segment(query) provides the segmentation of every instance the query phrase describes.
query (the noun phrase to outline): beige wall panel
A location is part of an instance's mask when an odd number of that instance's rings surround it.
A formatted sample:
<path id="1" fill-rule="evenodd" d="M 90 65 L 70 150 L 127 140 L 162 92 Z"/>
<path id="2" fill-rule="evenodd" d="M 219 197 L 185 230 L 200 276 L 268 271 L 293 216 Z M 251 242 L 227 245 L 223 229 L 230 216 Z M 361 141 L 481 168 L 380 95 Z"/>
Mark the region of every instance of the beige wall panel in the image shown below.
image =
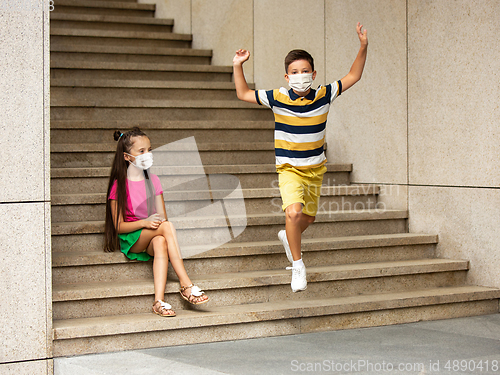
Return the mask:
<path id="1" fill-rule="evenodd" d="M 383 185 L 374 185 L 379 187 L 378 204 L 378 209 L 384 209 L 407 210 L 408 208 L 408 185 Z"/>
<path id="2" fill-rule="evenodd" d="M 439 243 L 437 247 L 437 257 L 470 260 L 470 270 L 468 274 L 468 283 L 489 286 L 500 287 L 500 217 L 500 191 L 495 189 L 430 187 L 409 187 L 410 232 L 439 234 Z"/>
<path id="3" fill-rule="evenodd" d="M 2 7 L 0 14 L 0 47 L 2 53 L 2 68 L 0 72 L 0 105 L 2 112 L 0 123 L 0 158 L 1 162 L 0 185 L 0 202 L 30 201 L 43 200 L 47 190 L 45 184 L 45 157 L 48 150 L 44 151 L 44 86 L 44 51 L 44 38 L 43 34 L 44 18 L 40 1 L 24 1 L 23 3 L 9 2 Z"/>
<path id="4" fill-rule="evenodd" d="M 170 19 L 174 19 L 174 25 L 173 32 L 187 34 L 191 34 L 191 0 L 138 0 L 138 3 L 155 3 L 156 7 L 155 18 Z"/>
<path id="5" fill-rule="evenodd" d="M 254 47 L 253 56 L 255 63 L 255 81 L 258 89 L 274 89 L 282 86 L 289 88 L 284 76 L 284 58 L 291 49 L 305 49 L 314 57 L 315 69 L 318 73 L 315 82 L 315 86 L 325 83 L 324 36 L 324 0 L 311 0 L 306 2 L 297 0 L 254 0 Z"/>
<path id="6" fill-rule="evenodd" d="M 408 25 L 409 33 L 409 152 L 410 184 L 423 184 L 494 187 L 500 185 L 500 164 L 497 159 L 500 154 L 500 50 L 498 46 L 500 11 L 500 0 L 471 1 L 467 0 L 448 1 L 410 0 Z"/>
<path id="7" fill-rule="evenodd" d="M 379 0 L 375 1 L 351 0 L 326 0 L 326 59 L 327 81 L 332 82 L 343 78 L 349 71 L 359 51 L 359 39 L 355 30 L 357 22 L 361 22 L 368 31 L 369 46 L 366 65 L 361 81 L 340 96 L 334 103 L 330 112 L 326 138 L 328 145 L 327 157 L 330 162 L 353 163 L 354 169 L 351 177 L 353 182 L 403 184 L 407 184 L 407 126 L 406 47 L 406 2 L 401 0 Z"/>
<path id="8" fill-rule="evenodd" d="M 20 362 L 14 363 L 4 364 L 0 364 L 0 374 L 5 375 L 53 375 L 53 360 L 41 360 L 39 361 Z"/>
<path id="9" fill-rule="evenodd" d="M 252 1 L 244 0 L 192 0 L 192 22 L 193 44 L 193 48 L 213 49 L 212 65 L 232 66 L 232 61 L 236 50 L 240 48 L 252 51 L 253 47 L 253 16 Z M 245 74 L 248 82 L 253 82 L 253 58 L 244 64 Z"/>
<path id="10" fill-rule="evenodd" d="M 0 363 L 42 358 L 51 356 L 49 343 L 51 335 L 50 329 L 51 323 L 50 307 L 46 304 L 51 297 L 50 278 L 47 274 L 46 243 L 46 216 L 49 211 L 49 203 L 25 203 L 23 204 L 0 204 L 0 216 L 5 219 L 0 229 L 0 290 L 2 290 L 2 306 L 0 313 L 2 344 L 0 348 Z"/>

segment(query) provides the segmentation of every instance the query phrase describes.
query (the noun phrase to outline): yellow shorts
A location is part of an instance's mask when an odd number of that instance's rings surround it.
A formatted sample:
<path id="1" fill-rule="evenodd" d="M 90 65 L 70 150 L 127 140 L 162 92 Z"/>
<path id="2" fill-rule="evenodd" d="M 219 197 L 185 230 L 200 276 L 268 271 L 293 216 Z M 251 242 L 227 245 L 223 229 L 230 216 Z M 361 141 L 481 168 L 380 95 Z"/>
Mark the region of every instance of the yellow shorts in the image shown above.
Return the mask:
<path id="1" fill-rule="evenodd" d="M 319 167 L 302 170 L 289 166 L 278 167 L 277 171 L 279 175 L 279 184 L 280 192 L 283 204 L 282 208 L 284 212 L 290 204 L 301 203 L 303 207 L 302 212 L 307 215 L 314 217 L 317 213 L 323 176 L 327 169 L 325 165 Z"/>

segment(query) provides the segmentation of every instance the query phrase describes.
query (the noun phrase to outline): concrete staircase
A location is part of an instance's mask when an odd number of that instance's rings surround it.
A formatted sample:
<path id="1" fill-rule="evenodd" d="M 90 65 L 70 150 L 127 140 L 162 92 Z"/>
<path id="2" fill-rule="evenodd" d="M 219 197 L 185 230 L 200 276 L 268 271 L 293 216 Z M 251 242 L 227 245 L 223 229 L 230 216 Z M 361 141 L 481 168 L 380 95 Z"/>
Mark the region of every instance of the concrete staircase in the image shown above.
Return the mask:
<path id="1" fill-rule="evenodd" d="M 51 164 L 54 357 L 70 355 L 371 326 L 494 313 L 498 311 L 499 289 L 464 285 L 469 261 L 435 258 L 436 235 L 407 233 L 407 211 L 376 209 L 378 188 L 348 184 L 352 165 L 329 164 L 320 202 L 340 209 L 319 213 L 316 222 L 305 233 L 303 255 L 308 271 L 308 291 L 295 294 L 290 289 L 291 272 L 276 232 L 284 228 L 284 215 L 270 202 L 279 195 L 275 182 L 273 139 L 273 117 L 270 111 L 238 101 L 231 80 L 232 68 L 210 65 L 212 51 L 191 49 L 192 36 L 172 33 L 173 20 L 153 19 L 155 6 L 127 1 L 58 0 L 51 15 Z M 232 174 L 240 179 L 247 212 L 247 227 L 241 235 L 217 249 L 184 260 L 190 277 L 212 298 L 208 304 L 193 308 L 181 301 L 176 280 L 167 282 L 166 299 L 178 313 L 176 318 L 161 318 L 149 312 L 153 301 L 152 267 L 150 262 L 130 262 L 120 253 L 104 253 L 102 249 L 105 194 L 115 144 L 111 136 L 115 129 L 126 130 L 138 124 L 150 137 L 155 147 L 194 135 L 207 175 Z M 166 200 L 174 209 L 199 202 L 199 191 L 179 189 L 166 195 Z M 208 219 L 204 231 L 216 230 Z M 358 203 L 365 210 L 348 210 Z"/>

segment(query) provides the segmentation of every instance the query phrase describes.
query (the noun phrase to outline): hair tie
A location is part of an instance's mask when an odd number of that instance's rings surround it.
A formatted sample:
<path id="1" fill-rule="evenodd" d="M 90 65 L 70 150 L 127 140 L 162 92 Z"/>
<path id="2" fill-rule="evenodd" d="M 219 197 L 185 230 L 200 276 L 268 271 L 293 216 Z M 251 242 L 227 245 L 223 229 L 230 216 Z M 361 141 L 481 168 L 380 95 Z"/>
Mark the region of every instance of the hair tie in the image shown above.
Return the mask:
<path id="1" fill-rule="evenodd" d="M 124 134 L 122 132 L 118 140 L 119 141 Z"/>

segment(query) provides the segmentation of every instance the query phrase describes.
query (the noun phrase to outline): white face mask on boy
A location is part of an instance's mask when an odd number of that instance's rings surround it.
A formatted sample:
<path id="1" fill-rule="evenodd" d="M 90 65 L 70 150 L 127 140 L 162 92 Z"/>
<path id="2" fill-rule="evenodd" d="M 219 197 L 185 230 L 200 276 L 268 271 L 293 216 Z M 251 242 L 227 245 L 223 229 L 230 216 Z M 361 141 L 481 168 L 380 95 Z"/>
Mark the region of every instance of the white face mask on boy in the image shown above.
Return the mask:
<path id="1" fill-rule="evenodd" d="M 135 157 L 135 163 L 131 161 L 130 162 L 136 167 L 142 170 L 145 170 L 150 168 L 153 164 L 153 154 L 150 152 L 136 156 L 131 155 L 127 153 L 127 155 L 134 157 Z"/>
<path id="2" fill-rule="evenodd" d="M 292 74 L 288 75 L 289 81 L 289 86 L 294 90 L 298 92 L 305 92 L 311 88 L 313 81 L 313 73 L 305 73 L 303 74 Z"/>

